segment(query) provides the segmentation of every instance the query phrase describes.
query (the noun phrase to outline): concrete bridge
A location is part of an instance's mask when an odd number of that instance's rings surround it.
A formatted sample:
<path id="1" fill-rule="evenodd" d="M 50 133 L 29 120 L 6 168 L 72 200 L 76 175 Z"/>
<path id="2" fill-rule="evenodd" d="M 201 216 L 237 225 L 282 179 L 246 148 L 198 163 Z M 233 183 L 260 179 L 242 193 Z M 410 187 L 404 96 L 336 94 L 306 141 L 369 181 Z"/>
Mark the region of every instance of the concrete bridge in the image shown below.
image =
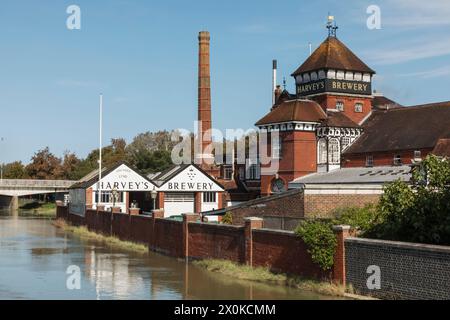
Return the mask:
<path id="1" fill-rule="evenodd" d="M 15 179 L 0 179 L 0 206 L 5 206 L 14 209 L 18 209 L 18 197 L 42 194 L 67 193 L 69 187 L 77 181 L 63 180 L 37 180 Z"/>

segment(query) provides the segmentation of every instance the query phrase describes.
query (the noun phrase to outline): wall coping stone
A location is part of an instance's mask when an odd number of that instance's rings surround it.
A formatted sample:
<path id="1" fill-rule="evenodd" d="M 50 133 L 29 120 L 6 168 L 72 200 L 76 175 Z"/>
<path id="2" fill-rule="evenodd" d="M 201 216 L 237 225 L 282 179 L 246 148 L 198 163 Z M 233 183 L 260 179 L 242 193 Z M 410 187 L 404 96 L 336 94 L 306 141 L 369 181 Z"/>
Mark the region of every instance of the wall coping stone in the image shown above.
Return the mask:
<path id="1" fill-rule="evenodd" d="M 209 227 L 216 228 L 225 228 L 238 230 L 242 230 L 246 227 L 239 225 L 234 225 L 222 224 L 218 224 L 206 223 L 198 221 L 193 221 L 195 222 L 189 222 L 189 224 L 193 224 L 196 225 Z"/>
<path id="2" fill-rule="evenodd" d="M 283 230 L 269 229 L 265 228 L 262 228 L 258 229 L 253 229 L 253 232 L 272 233 L 270 234 L 282 234 L 292 236 L 298 237 L 297 236 L 294 231 Z"/>
<path id="3" fill-rule="evenodd" d="M 246 221 L 263 221 L 263 218 L 255 217 L 247 217 L 243 220 Z"/>
<path id="4" fill-rule="evenodd" d="M 404 249 L 427 251 L 446 253 L 450 253 L 450 246 L 444 246 L 427 244 L 415 243 L 411 243 L 395 241 L 383 240 L 376 239 L 358 238 L 350 237 L 345 239 L 345 242 L 348 242 L 364 244 L 375 244 Z"/>
<path id="5" fill-rule="evenodd" d="M 352 228 L 348 225 L 337 225 L 332 227 L 334 231 L 347 231 L 351 229 Z"/>

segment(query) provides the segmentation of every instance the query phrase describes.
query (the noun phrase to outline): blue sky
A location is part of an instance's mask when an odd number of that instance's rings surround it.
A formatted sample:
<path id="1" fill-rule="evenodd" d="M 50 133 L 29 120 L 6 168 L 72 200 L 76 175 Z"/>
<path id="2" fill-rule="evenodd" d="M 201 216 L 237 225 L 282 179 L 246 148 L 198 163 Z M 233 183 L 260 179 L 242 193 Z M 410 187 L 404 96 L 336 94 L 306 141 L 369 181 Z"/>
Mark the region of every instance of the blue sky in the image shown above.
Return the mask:
<path id="1" fill-rule="evenodd" d="M 277 58 L 279 65 L 279 83 L 286 75 L 289 91 L 294 89 L 294 81 L 289 75 L 309 56 L 308 41 L 316 48 L 326 37 L 325 23 L 328 11 L 334 15 L 339 26 L 338 37 L 377 72 L 374 88 L 400 103 L 407 105 L 450 100 L 450 2 L 446 0 L 384 0 L 304 1 L 300 0 L 254 1 L 171 0 L 167 1 L 133 0 L 86 1 L 41 0 L 37 1 L 10 0 L 1 2 L 0 15 L 0 136 L 6 138 L 0 145 L 0 162 L 29 161 L 34 152 L 47 146 L 60 157 L 66 149 L 83 157 L 98 144 L 98 96 L 101 91 L 105 95 L 104 136 L 105 144 L 112 138 L 122 137 L 129 141 L 140 132 L 180 128 L 192 129 L 197 105 L 197 33 L 205 28 L 212 33 L 211 54 L 213 121 L 216 128 L 249 128 L 269 110 L 271 98 L 271 60 Z M 82 29 L 69 31 L 66 27 L 66 8 L 72 4 L 80 5 Z M 381 8 L 381 30 L 368 30 L 366 9 L 373 3 Z"/>

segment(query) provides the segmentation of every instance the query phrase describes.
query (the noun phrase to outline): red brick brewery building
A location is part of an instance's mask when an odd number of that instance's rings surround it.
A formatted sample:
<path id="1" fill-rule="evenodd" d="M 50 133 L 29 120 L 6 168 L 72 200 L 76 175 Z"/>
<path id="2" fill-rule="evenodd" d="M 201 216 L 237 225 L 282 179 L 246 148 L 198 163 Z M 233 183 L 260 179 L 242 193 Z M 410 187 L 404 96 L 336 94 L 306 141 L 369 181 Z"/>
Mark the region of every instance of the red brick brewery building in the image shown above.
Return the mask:
<path id="1" fill-rule="evenodd" d="M 323 42 L 292 75 L 296 84 L 296 94 L 291 94 L 278 86 L 275 90 L 275 102 L 268 113 L 255 124 L 260 130 L 268 133 L 277 132 L 281 136 L 278 144 L 269 148 L 273 153 L 271 163 L 261 167 L 261 196 L 287 191 L 289 182 L 309 174 L 327 172 L 346 167 L 398 166 L 412 163 L 431 153 L 442 156 L 450 156 L 450 102 L 444 102 L 418 106 L 404 107 L 372 90 L 372 79 L 375 72 L 361 60 L 343 43 L 336 37 L 336 28 L 330 27 L 329 35 Z M 275 161 L 279 167 L 275 172 L 264 172 L 264 167 L 270 167 Z"/>

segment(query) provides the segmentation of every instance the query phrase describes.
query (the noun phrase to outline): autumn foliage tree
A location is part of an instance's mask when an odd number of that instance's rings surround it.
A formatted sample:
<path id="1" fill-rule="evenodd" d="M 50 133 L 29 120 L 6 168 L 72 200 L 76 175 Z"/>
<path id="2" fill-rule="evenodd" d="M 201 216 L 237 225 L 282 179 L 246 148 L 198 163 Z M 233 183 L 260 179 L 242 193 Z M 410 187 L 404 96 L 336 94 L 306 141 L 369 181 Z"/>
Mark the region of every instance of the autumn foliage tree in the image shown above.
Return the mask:
<path id="1" fill-rule="evenodd" d="M 27 178 L 27 174 L 25 168 L 25 166 L 19 161 L 14 161 L 16 162 L 9 163 L 3 166 L 3 178 L 8 179 L 22 179 Z"/>
<path id="2" fill-rule="evenodd" d="M 26 166 L 26 172 L 28 176 L 32 179 L 40 179 L 44 180 L 59 179 L 63 179 L 64 175 L 61 163 L 61 159 L 57 157 L 51 153 L 48 147 L 47 147 L 35 153 L 31 160 L 31 163 Z"/>

